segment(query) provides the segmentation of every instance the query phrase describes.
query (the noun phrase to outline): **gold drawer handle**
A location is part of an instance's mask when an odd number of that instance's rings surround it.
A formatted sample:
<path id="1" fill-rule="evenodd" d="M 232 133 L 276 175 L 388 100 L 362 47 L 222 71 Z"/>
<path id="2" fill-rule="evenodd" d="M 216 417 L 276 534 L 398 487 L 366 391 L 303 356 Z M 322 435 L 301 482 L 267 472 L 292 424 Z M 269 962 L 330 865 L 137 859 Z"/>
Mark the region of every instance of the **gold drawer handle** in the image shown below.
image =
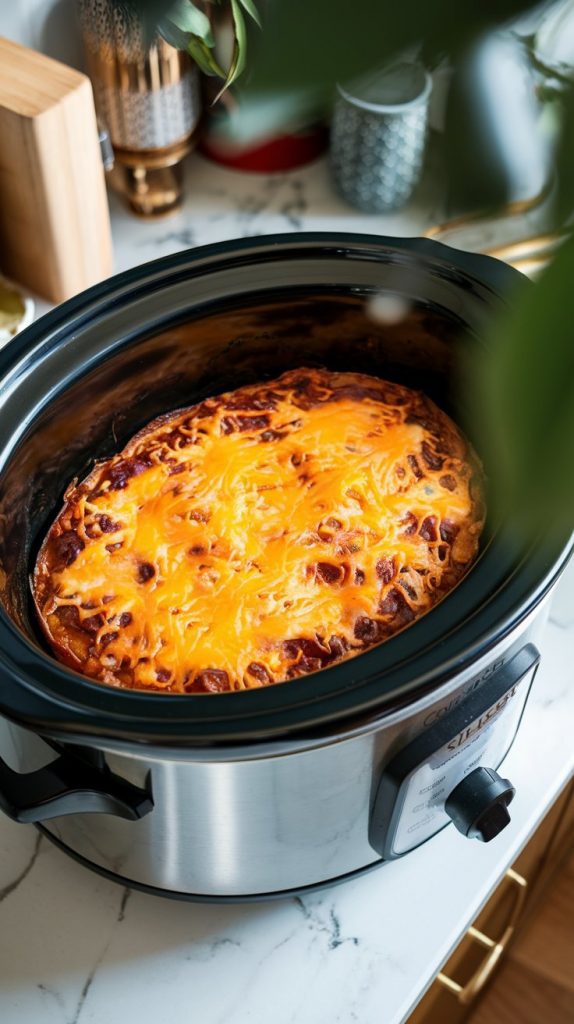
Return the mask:
<path id="1" fill-rule="evenodd" d="M 508 869 L 504 877 L 515 886 L 515 896 L 508 923 L 501 937 L 498 941 L 491 938 L 472 926 L 468 930 L 466 935 L 483 946 L 488 950 L 485 958 L 465 985 L 461 985 L 440 971 L 436 979 L 447 989 L 455 995 L 461 1004 L 468 1005 L 476 998 L 487 982 L 511 940 L 524 905 L 526 897 L 528 883 L 524 878 L 512 869 Z"/>

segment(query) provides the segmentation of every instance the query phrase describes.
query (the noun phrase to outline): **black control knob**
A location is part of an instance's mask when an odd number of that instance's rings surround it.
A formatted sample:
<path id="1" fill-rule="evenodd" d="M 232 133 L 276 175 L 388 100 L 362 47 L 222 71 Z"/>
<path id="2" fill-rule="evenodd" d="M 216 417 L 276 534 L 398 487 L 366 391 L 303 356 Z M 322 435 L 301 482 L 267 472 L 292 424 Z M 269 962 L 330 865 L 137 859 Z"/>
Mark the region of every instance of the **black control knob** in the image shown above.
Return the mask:
<path id="1" fill-rule="evenodd" d="M 483 767 L 478 767 L 462 780 L 449 795 L 445 803 L 445 810 L 461 833 L 470 838 L 476 838 L 484 842 L 488 842 L 501 832 L 510 821 L 508 807 L 515 794 L 515 790 L 509 780 L 501 778 L 495 770 Z"/>

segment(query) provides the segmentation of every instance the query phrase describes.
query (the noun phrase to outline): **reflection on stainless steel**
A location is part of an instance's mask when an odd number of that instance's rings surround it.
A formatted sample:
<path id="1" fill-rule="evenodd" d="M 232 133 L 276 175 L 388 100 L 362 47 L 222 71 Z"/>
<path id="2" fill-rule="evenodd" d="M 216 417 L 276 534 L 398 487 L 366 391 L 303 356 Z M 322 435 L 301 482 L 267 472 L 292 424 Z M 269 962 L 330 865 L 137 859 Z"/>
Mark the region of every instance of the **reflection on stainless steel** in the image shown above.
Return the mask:
<path id="1" fill-rule="evenodd" d="M 177 888 L 176 884 L 179 872 L 179 860 L 181 856 L 182 838 L 182 831 L 181 826 L 182 816 L 178 801 L 179 792 L 177 782 L 177 772 L 174 766 L 166 763 L 161 778 L 161 797 L 158 801 L 157 806 L 160 818 L 163 818 L 163 827 L 165 834 L 170 836 L 171 840 L 166 845 L 162 868 L 164 872 L 164 885 L 168 888 Z"/>
<path id="2" fill-rule="evenodd" d="M 217 764 L 205 779 L 205 805 L 211 820 L 206 823 L 209 831 L 213 837 L 213 856 L 212 867 L 216 883 L 224 890 L 237 885 L 242 863 L 241 837 L 238 833 L 237 810 L 241 807 L 244 797 L 239 787 L 241 783 L 238 773 L 231 764 Z"/>

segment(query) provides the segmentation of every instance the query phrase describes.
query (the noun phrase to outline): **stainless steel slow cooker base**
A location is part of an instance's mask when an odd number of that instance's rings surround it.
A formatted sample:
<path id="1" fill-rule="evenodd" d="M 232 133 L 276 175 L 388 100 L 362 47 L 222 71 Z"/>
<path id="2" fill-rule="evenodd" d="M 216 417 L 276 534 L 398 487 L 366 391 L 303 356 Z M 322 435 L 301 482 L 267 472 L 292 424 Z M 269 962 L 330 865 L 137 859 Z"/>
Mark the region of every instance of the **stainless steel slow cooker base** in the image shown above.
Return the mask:
<path id="1" fill-rule="evenodd" d="M 42 825 L 36 824 L 38 831 L 63 853 L 85 868 L 116 884 L 153 896 L 166 898 L 181 902 L 204 904 L 238 905 L 259 902 L 268 902 L 299 897 L 340 885 L 381 868 L 386 863 L 382 859 L 346 874 L 316 883 L 295 888 L 261 893 L 245 894 L 232 896 L 206 895 L 156 887 L 144 884 L 122 876 L 98 865 L 78 853 L 60 840 Z"/>

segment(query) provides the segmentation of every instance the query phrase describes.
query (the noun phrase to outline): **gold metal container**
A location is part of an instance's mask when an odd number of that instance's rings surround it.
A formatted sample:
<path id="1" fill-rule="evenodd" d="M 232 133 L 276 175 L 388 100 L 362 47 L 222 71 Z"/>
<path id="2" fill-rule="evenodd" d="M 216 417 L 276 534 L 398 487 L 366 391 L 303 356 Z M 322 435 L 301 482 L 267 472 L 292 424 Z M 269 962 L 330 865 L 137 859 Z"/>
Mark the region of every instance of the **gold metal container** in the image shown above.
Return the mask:
<path id="1" fill-rule="evenodd" d="M 109 0 L 79 0 L 80 17 L 89 73 L 92 82 L 98 116 L 108 132 L 115 153 L 115 165 L 110 174 L 111 185 L 126 197 L 132 210 L 140 215 L 151 216 L 170 211 L 180 203 L 182 196 L 182 160 L 191 148 L 200 115 L 199 72 L 188 55 L 177 50 L 158 36 L 150 41 L 146 40 L 140 19 L 129 0 L 120 5 Z"/>

